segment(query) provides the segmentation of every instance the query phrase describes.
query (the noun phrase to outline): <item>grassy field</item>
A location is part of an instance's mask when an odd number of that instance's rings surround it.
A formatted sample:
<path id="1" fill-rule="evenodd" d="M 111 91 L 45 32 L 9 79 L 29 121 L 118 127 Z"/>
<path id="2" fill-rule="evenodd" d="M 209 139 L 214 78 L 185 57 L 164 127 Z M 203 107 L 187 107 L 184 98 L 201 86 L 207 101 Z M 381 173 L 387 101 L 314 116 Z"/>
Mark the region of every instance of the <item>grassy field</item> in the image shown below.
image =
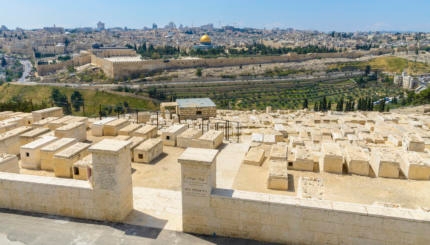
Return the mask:
<path id="1" fill-rule="evenodd" d="M 113 106 L 119 103 L 127 102 L 131 108 L 136 108 L 150 110 L 154 110 L 158 108 L 153 102 L 146 100 L 131 97 L 113 94 L 107 92 L 90 89 L 76 89 L 68 87 L 56 87 L 69 98 L 73 91 L 77 90 L 83 95 L 85 107 L 85 116 L 98 116 L 99 105 L 111 105 Z M 0 88 L 0 102 L 5 102 L 10 100 L 14 97 L 17 96 L 25 100 L 32 100 L 33 103 L 40 103 L 43 101 L 50 105 L 52 104 L 51 97 L 52 86 L 27 86 L 7 84 L 3 84 Z M 72 112 L 76 115 L 83 115 L 82 109 L 80 112 Z"/>
<path id="2" fill-rule="evenodd" d="M 417 62 L 409 61 L 403 58 L 391 56 L 384 57 L 379 57 L 372 59 L 368 61 L 359 62 L 355 62 L 339 63 L 328 66 L 330 70 L 346 70 L 359 69 L 364 70 L 367 65 L 371 65 L 370 66 L 372 70 L 377 70 L 385 72 L 394 73 L 400 74 L 401 72 L 406 71 L 410 74 L 415 75 L 426 73 L 430 73 L 430 66 L 421 62 Z"/>

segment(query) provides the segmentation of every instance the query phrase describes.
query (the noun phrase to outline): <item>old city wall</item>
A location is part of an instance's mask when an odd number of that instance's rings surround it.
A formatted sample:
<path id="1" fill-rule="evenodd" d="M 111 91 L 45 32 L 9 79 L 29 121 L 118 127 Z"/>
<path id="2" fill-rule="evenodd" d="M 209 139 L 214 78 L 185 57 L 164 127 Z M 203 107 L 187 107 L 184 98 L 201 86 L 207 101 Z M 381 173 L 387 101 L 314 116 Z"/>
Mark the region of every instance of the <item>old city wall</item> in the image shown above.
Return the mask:
<path id="1" fill-rule="evenodd" d="M 355 53 L 333 53 L 311 54 L 302 55 L 294 54 L 279 56 L 269 56 L 249 57 L 227 58 L 196 59 L 185 59 L 164 61 L 162 60 L 146 60 L 130 62 L 113 62 L 113 76 L 110 75 L 110 71 L 107 72 L 103 69 L 108 76 L 116 79 L 123 78 L 138 77 L 143 73 L 151 71 L 168 70 L 182 69 L 200 67 L 223 67 L 256 64 L 281 63 L 284 62 L 299 62 L 319 58 L 357 58 L 362 56 L 362 53 L 357 52 Z"/>
<path id="2" fill-rule="evenodd" d="M 216 174 L 214 160 L 211 164 L 201 160 L 202 156 L 194 156 L 195 160 L 178 160 L 181 164 L 182 186 L 182 216 L 184 232 L 246 238 L 285 244 L 424 244 L 430 244 L 428 233 L 430 229 L 430 213 L 426 211 L 338 202 L 333 201 L 302 199 L 289 196 L 250 192 L 227 189 L 217 189 L 214 181 Z"/>
<path id="3" fill-rule="evenodd" d="M 91 64 L 101 68 L 107 77 L 114 77 L 113 68 L 113 62 L 112 62 L 108 60 L 97 56 L 93 54 L 91 54 Z"/>
<path id="4" fill-rule="evenodd" d="M 79 55 L 74 57 L 70 60 L 54 64 L 39 65 L 35 65 L 39 76 L 49 75 L 47 74 L 53 73 L 59 70 L 64 69 L 70 66 L 79 66 L 83 65 L 88 64 L 91 62 L 91 58 L 90 54 L 81 54 Z"/>

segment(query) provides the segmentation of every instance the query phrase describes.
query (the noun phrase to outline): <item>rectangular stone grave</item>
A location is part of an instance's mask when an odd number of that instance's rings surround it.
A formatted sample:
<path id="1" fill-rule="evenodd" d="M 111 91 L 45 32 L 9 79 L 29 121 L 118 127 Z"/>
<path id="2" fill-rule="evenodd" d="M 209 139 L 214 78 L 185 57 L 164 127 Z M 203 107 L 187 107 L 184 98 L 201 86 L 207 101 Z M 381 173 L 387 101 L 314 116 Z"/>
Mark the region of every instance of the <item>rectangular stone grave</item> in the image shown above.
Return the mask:
<path id="1" fill-rule="evenodd" d="M 271 189 L 280 190 L 288 190 L 288 178 L 287 161 L 283 160 L 269 160 L 269 168 L 267 182 L 267 188 Z"/>
<path id="2" fill-rule="evenodd" d="M 76 143 L 77 141 L 76 139 L 72 138 L 62 138 L 45 146 L 40 149 L 40 158 L 41 168 L 42 170 L 53 171 L 54 167 L 54 160 L 53 158 L 56 153 Z"/>
<path id="3" fill-rule="evenodd" d="M 243 162 L 245 164 L 253 165 L 257 166 L 261 166 L 264 160 L 264 155 L 265 151 L 263 149 L 259 148 L 250 148 L 250 149 L 245 156 Z"/>
<path id="4" fill-rule="evenodd" d="M 163 151 L 163 144 L 161 139 L 157 138 L 152 138 L 147 140 L 146 140 L 135 148 L 133 152 L 134 154 L 134 158 L 133 158 L 135 162 L 144 163 L 149 163 L 154 159 L 161 155 Z"/>
<path id="5" fill-rule="evenodd" d="M 21 166 L 22 168 L 33 169 L 40 169 L 41 167 L 41 155 L 40 150 L 45 146 L 57 140 L 57 137 L 48 136 L 34 141 L 25 145 L 21 146 L 20 152 L 21 162 Z"/>

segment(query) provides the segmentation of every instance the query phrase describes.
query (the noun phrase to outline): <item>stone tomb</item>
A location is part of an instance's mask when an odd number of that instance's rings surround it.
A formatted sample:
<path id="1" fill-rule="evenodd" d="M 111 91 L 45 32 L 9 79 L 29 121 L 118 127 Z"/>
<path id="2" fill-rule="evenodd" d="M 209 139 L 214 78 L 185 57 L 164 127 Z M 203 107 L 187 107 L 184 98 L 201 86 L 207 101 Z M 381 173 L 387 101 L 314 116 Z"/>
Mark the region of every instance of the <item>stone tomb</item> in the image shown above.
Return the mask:
<path id="1" fill-rule="evenodd" d="M 193 128 L 189 128 L 184 131 L 184 132 L 177 136 L 177 146 L 183 148 L 191 147 L 192 145 L 193 140 L 194 140 L 202 136 L 202 134 L 201 130 Z"/>
<path id="2" fill-rule="evenodd" d="M 322 169 L 326 172 L 341 174 L 342 174 L 343 170 L 344 159 L 342 153 L 338 144 L 326 142 L 327 143 L 322 143 L 321 150 L 322 153 L 320 159 L 320 169 Z"/>
<path id="3" fill-rule="evenodd" d="M 176 142 L 177 136 L 184 132 L 187 128 L 187 126 L 182 124 L 177 124 L 171 126 L 165 130 L 162 131 L 162 135 L 161 136 L 163 144 L 167 146 L 176 146 Z"/>
<path id="4" fill-rule="evenodd" d="M 0 134 L 0 152 L 3 153 L 7 153 L 16 155 L 20 153 L 20 145 L 21 147 L 20 140 L 20 134 L 24 133 L 31 130 L 32 128 L 28 126 L 22 126 L 17 128 L 16 128 L 4 133 Z"/>
<path id="5" fill-rule="evenodd" d="M 272 145 L 269 156 L 269 159 L 275 160 L 276 159 L 281 160 L 285 160 L 287 159 L 288 147 L 286 143 L 278 143 L 274 145 Z"/>
<path id="6" fill-rule="evenodd" d="M 62 126 L 67 124 L 73 117 L 73 116 L 68 115 L 49 122 L 48 124 L 48 128 L 51 130 L 54 130 Z"/>
<path id="7" fill-rule="evenodd" d="M 20 144 L 21 146 L 29 143 L 35 140 L 40 136 L 45 134 L 49 132 L 50 130 L 46 128 L 37 128 L 33 129 L 20 135 Z"/>
<path id="8" fill-rule="evenodd" d="M 147 140 L 146 140 L 135 148 L 134 148 L 133 152 L 134 156 L 133 158 L 135 162 L 144 163 L 149 163 L 154 159 L 158 157 L 163 151 L 163 144 L 160 138 L 152 138 Z"/>
<path id="9" fill-rule="evenodd" d="M 31 169 L 40 169 L 41 167 L 41 156 L 40 149 L 49 144 L 57 140 L 57 137 L 47 136 L 34 141 L 25 145 L 21 146 L 20 152 L 21 162 L 21 166 L 22 168 Z"/>
<path id="10" fill-rule="evenodd" d="M 0 133 L 3 133 L 13 129 L 19 126 L 18 123 L 19 122 L 7 122 L 1 121 L 0 124 Z"/>
<path id="11" fill-rule="evenodd" d="M 298 147 L 291 149 L 292 155 L 292 162 L 291 166 L 289 166 L 290 169 L 304 171 L 314 171 L 314 165 L 315 165 L 314 161 L 314 157 L 311 151 L 305 147 L 301 146 L 296 146 Z"/>
<path id="12" fill-rule="evenodd" d="M 11 114 L 12 115 L 14 112 L 12 111 L 3 111 L 1 112 L 0 113 L 0 120 L 3 120 L 9 118 Z"/>
<path id="13" fill-rule="evenodd" d="M 91 127 L 91 132 L 93 136 L 99 137 L 103 136 L 103 131 L 104 125 L 117 119 L 113 117 L 109 117 L 98 121 L 94 122 Z"/>
<path id="14" fill-rule="evenodd" d="M 88 180 L 91 178 L 92 174 L 92 154 L 89 154 L 89 155 L 74 163 L 73 164 L 73 179 L 82 180 Z"/>
<path id="15" fill-rule="evenodd" d="M 131 137 L 127 135 L 119 135 L 115 137 L 112 139 L 126 141 L 130 139 Z"/>
<path id="16" fill-rule="evenodd" d="M 56 177 L 73 178 L 72 169 L 73 163 L 79 160 L 89 154 L 87 150 L 90 146 L 90 144 L 79 142 L 59 152 L 54 155 L 54 172 Z"/>
<path id="17" fill-rule="evenodd" d="M 267 182 L 267 188 L 271 189 L 280 190 L 288 190 L 288 178 L 287 165 L 287 161 L 285 160 L 271 160 L 273 159 L 269 160 L 269 168 Z"/>
<path id="18" fill-rule="evenodd" d="M 19 168 L 18 157 L 15 155 L 13 155 L 5 153 L 0 153 L 0 172 L 19 173 Z"/>
<path id="19" fill-rule="evenodd" d="M 62 117 L 63 115 L 63 109 L 60 107 L 52 107 L 50 108 L 43 109 L 41 110 L 34 111 L 33 110 L 32 115 L 34 122 L 37 122 L 49 117 Z"/>
<path id="20" fill-rule="evenodd" d="M 73 122 L 68 124 L 67 124 L 56 129 L 55 132 L 55 136 L 61 138 L 74 138 L 81 142 L 86 141 L 87 137 L 86 136 L 86 124 L 83 122 Z"/>
<path id="21" fill-rule="evenodd" d="M 196 140 L 194 140 L 193 147 L 197 148 L 201 148 L 216 149 L 223 143 L 224 133 L 225 132 L 213 130 L 209 130 L 204 134 Z"/>
<path id="22" fill-rule="evenodd" d="M 372 148 L 371 152 L 370 163 L 372 169 L 376 176 L 388 178 L 399 178 L 400 174 L 400 167 L 399 163 L 401 158 L 400 155 L 395 152 L 397 150 L 392 150 L 381 148 Z"/>
<path id="23" fill-rule="evenodd" d="M 402 145 L 405 150 L 409 151 L 424 152 L 425 146 L 425 144 L 423 140 L 417 135 L 415 134 L 411 134 L 403 137 Z"/>
<path id="24" fill-rule="evenodd" d="M 118 135 L 124 135 L 131 136 L 133 132 L 140 128 L 141 127 L 143 126 L 139 124 L 130 124 L 122 128 L 118 131 Z"/>
<path id="25" fill-rule="evenodd" d="M 34 122 L 32 125 L 34 128 L 39 127 L 44 127 L 48 128 L 50 122 L 54 121 L 60 118 L 58 117 L 48 117 L 39 121 Z"/>
<path id="26" fill-rule="evenodd" d="M 264 159 L 264 155 L 265 151 L 263 149 L 259 148 L 250 148 L 250 149 L 245 156 L 243 162 L 245 164 L 259 166 L 263 163 Z"/>
<path id="27" fill-rule="evenodd" d="M 401 154 L 400 168 L 408 179 L 417 180 L 430 180 L 430 159 L 422 157 L 419 153 L 415 152 L 408 152 Z"/>
<path id="28" fill-rule="evenodd" d="M 134 136 L 127 140 L 131 142 L 131 144 L 129 148 L 130 148 L 131 157 L 131 161 L 135 162 L 134 161 L 134 149 L 143 142 L 145 141 L 145 138 L 141 137 Z"/>
<path id="29" fill-rule="evenodd" d="M 76 139 L 72 138 L 61 138 L 54 142 L 50 143 L 50 144 L 45 146 L 40 149 L 40 158 L 41 168 L 42 170 L 53 171 L 54 169 L 54 155 L 60 151 L 76 143 L 77 141 Z"/>
<path id="30" fill-rule="evenodd" d="M 142 137 L 145 139 L 147 139 L 157 137 L 157 127 L 153 125 L 144 125 L 144 126 L 138 129 L 132 133 L 132 136 Z"/>
<path id="31" fill-rule="evenodd" d="M 369 153 L 366 153 L 361 147 L 357 146 L 349 145 L 349 144 L 344 147 L 346 161 L 348 168 L 348 173 L 353 174 L 361 175 L 365 176 L 369 176 L 370 172 L 369 157 Z"/>
<path id="32" fill-rule="evenodd" d="M 120 129 L 130 124 L 129 120 L 127 119 L 121 118 L 113 121 L 111 121 L 105 124 L 103 128 L 103 135 L 106 136 L 117 136 Z"/>

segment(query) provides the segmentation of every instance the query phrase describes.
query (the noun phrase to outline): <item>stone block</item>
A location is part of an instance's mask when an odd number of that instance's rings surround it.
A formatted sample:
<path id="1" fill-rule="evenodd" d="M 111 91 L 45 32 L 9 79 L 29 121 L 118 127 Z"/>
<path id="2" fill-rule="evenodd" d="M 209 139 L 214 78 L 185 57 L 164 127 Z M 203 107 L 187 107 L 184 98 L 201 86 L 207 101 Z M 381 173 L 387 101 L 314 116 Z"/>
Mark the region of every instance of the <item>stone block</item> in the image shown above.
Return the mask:
<path id="1" fill-rule="evenodd" d="M 13 155 L 5 153 L 0 153 L 0 172 L 19 173 L 19 168 L 18 159 L 16 155 Z M 1 189 L 1 185 L 0 187 Z"/>
<path id="2" fill-rule="evenodd" d="M 154 159 L 158 157 L 163 151 L 163 144 L 160 138 L 152 138 L 145 141 L 136 147 L 133 151 L 134 156 L 133 158 L 135 162 L 144 163 L 149 163 Z"/>
<path id="3" fill-rule="evenodd" d="M 288 178 L 287 165 L 287 161 L 277 160 L 269 160 L 269 169 L 267 181 L 267 187 L 270 189 L 283 190 L 287 190 L 288 188 Z"/>
<path id="4" fill-rule="evenodd" d="M 40 149 L 40 160 L 41 168 L 42 170 L 53 171 L 53 164 L 54 166 L 53 160 L 54 154 L 74 144 L 78 141 L 77 140 L 73 138 L 61 138 L 56 141 L 49 144 L 45 146 Z"/>
<path id="5" fill-rule="evenodd" d="M 261 166 L 264 160 L 264 155 L 265 151 L 263 149 L 257 148 L 250 148 L 250 149 L 245 156 L 243 162 L 245 164 L 253 165 L 257 166 Z"/>
<path id="6" fill-rule="evenodd" d="M 190 128 L 184 131 L 184 132 L 177 136 L 177 146 L 183 148 L 191 147 L 193 143 L 191 142 L 194 140 L 202 136 L 202 131 L 198 129 Z"/>
<path id="7" fill-rule="evenodd" d="M 120 129 L 130 124 L 130 123 L 128 119 L 120 118 L 106 123 L 103 127 L 103 135 L 106 136 L 117 136 Z"/>
<path id="8" fill-rule="evenodd" d="M 346 161 L 348 168 L 348 172 L 352 174 L 362 175 L 365 176 L 369 176 L 370 172 L 369 157 L 369 153 L 365 152 L 361 147 L 357 146 L 353 146 L 348 144 L 344 149 L 345 149 L 345 155 Z"/>
<path id="9" fill-rule="evenodd" d="M 72 122 L 60 127 L 55 130 L 55 136 L 59 138 L 74 138 L 81 142 L 86 141 L 87 138 L 86 133 L 86 124 L 83 122 Z"/>
<path id="10" fill-rule="evenodd" d="M 54 155 L 54 172 L 56 177 L 71 178 L 73 177 L 72 168 L 74 163 L 88 155 L 88 150 L 87 150 L 90 146 L 90 144 L 79 142 L 59 152 Z"/>
<path id="11" fill-rule="evenodd" d="M 371 152 L 370 165 L 372 169 L 376 176 L 388 178 L 399 178 L 400 172 L 399 160 L 401 159 L 397 152 L 395 150 L 391 150 L 383 148 L 373 148 Z"/>
<path id="12" fill-rule="evenodd" d="M 338 144 L 332 143 L 323 143 L 321 147 L 321 152 L 322 152 L 320 160 L 320 164 L 321 168 L 322 169 L 326 172 L 341 174 L 342 174 L 343 170 L 344 159 L 342 153 Z"/>

